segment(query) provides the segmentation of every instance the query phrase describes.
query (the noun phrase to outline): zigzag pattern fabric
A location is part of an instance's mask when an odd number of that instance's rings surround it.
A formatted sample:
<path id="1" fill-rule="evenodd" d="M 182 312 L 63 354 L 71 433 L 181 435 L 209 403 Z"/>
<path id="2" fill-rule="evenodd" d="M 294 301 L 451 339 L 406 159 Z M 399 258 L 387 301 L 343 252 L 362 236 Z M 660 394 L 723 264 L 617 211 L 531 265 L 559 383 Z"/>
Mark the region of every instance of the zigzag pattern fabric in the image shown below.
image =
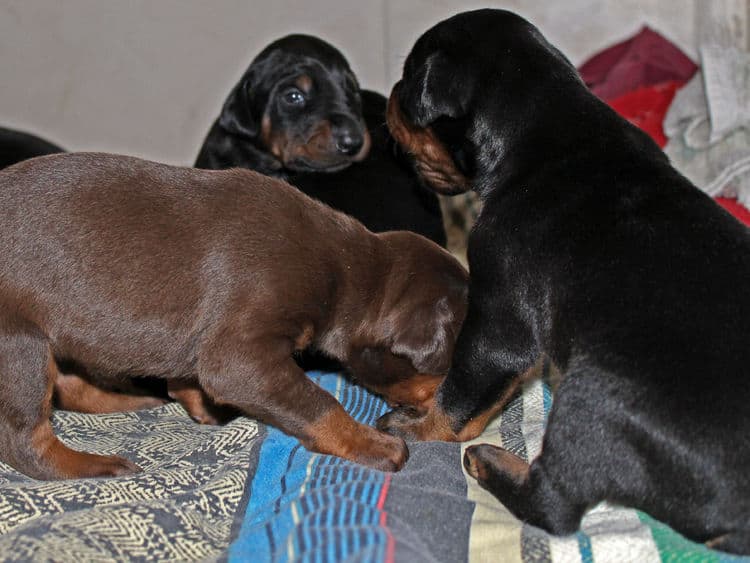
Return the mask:
<path id="1" fill-rule="evenodd" d="M 232 525 L 246 485 L 248 473 L 264 431 L 256 422 L 242 417 L 223 427 L 197 426 L 176 403 L 153 410 L 105 415 L 89 415 L 57 411 L 52 419 L 56 432 L 68 446 L 97 453 L 125 455 L 145 470 L 135 477 L 44 482 L 31 480 L 0 463 L 0 559 L 18 561 L 90 561 L 201 560 L 219 555 L 229 543 Z"/>
<path id="2" fill-rule="evenodd" d="M 588 512 L 578 533 L 561 539 L 516 521 L 497 500 L 464 474 L 461 462 L 464 445 L 433 442 L 410 444 L 410 461 L 400 473 L 384 474 L 334 457 L 308 453 L 295 439 L 243 417 L 222 427 L 198 426 L 175 403 L 148 411 L 107 415 L 85 415 L 58 411 L 52 419 L 57 432 L 69 446 L 88 451 L 124 454 L 145 469 L 136 477 L 48 482 L 34 481 L 0 464 L 0 561 L 227 561 L 472 562 L 618 562 L 622 561 L 692 563 L 750 562 L 750 558 L 732 557 L 688 541 L 664 525 L 635 510 L 603 504 Z M 553 396 L 545 378 L 528 385 L 475 442 L 489 442 L 506 448 L 528 460 L 538 453 Z M 336 374 L 310 373 L 311 378 L 334 395 L 356 419 L 372 424 L 387 408 L 381 400 Z"/>

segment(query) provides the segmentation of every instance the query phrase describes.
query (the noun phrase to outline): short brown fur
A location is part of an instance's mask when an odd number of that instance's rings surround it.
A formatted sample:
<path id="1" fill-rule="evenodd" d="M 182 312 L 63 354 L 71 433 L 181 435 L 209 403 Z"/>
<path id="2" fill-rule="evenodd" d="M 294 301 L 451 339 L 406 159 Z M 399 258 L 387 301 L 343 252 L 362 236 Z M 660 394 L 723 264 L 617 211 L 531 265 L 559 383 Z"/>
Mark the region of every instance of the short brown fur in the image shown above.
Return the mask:
<path id="1" fill-rule="evenodd" d="M 205 171 L 167 166 L 128 157 L 81 153 L 38 158 L 0 172 L 0 205 L 6 214 L 0 226 L 0 379 L 0 459 L 26 474 L 41 479 L 118 475 L 138 471 L 137 466 L 123 458 L 80 453 L 67 448 L 53 435 L 49 415 L 57 362 L 80 366 L 92 384 L 105 383 L 127 375 L 165 378 L 171 391 L 200 421 L 203 392 L 217 405 L 227 405 L 282 429 L 317 451 L 334 454 L 381 469 L 398 470 L 408 455 L 403 441 L 354 422 L 333 397 L 309 379 L 293 360 L 294 349 L 310 344 L 349 366 L 354 377 L 367 387 L 422 404 L 429 400 L 436 380 L 445 375 L 466 307 L 467 273 L 446 251 L 419 235 L 403 232 L 373 234 L 354 220 L 323 205 L 281 182 L 247 170 Z M 413 377 L 414 392 L 404 392 Z M 432 374 L 429 385 L 421 374 Z"/>

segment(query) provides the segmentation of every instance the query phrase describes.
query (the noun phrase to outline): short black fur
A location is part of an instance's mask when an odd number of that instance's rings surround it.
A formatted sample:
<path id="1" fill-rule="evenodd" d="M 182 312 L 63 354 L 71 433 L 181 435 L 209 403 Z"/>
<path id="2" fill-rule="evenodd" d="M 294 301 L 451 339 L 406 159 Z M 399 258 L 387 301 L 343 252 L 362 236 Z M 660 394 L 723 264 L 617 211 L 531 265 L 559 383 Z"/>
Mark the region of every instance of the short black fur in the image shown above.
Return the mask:
<path id="1" fill-rule="evenodd" d="M 450 373 L 438 392 L 436 409 L 443 413 L 457 435 L 479 414 L 487 410 L 540 355 L 548 356 L 564 373 L 548 422 L 541 454 L 528 466 L 503 450 L 468 449 L 467 468 L 519 518 L 559 535 L 575 532 L 586 509 L 604 499 L 644 510 L 691 539 L 728 552 L 750 553 L 750 232 L 672 168 L 657 144 L 589 93 L 573 66 L 526 21 L 507 11 L 483 10 L 460 14 L 435 26 L 420 38 L 405 63 L 404 75 L 391 97 L 408 123 L 430 130 L 483 199 L 483 209 L 469 240 L 470 286 L 468 315 L 459 336 Z M 390 427 L 393 434 L 419 436 L 421 419 Z"/>

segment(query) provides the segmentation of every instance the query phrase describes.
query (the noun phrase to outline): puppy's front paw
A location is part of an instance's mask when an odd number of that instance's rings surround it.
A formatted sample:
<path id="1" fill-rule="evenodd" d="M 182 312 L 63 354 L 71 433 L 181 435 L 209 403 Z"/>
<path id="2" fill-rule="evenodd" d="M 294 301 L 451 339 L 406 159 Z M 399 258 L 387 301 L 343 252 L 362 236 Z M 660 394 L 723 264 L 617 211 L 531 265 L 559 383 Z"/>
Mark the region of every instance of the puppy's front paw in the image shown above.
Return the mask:
<path id="1" fill-rule="evenodd" d="M 409 451 L 403 439 L 378 432 L 378 439 L 370 441 L 366 450 L 360 453 L 357 457 L 357 462 L 382 471 L 391 472 L 399 471 L 405 464 L 409 457 Z"/>
<path id="2" fill-rule="evenodd" d="M 488 461 L 495 452 L 500 449 L 488 444 L 480 444 L 482 445 L 469 446 L 465 451 L 463 461 L 464 467 L 469 475 L 480 482 L 486 481 L 488 474 Z"/>
<path id="3" fill-rule="evenodd" d="M 119 456 L 112 455 L 108 456 L 90 456 L 89 459 L 94 460 L 87 470 L 92 476 L 101 477 L 112 477 L 133 475 L 141 472 L 142 470 L 139 466 L 127 459 Z"/>

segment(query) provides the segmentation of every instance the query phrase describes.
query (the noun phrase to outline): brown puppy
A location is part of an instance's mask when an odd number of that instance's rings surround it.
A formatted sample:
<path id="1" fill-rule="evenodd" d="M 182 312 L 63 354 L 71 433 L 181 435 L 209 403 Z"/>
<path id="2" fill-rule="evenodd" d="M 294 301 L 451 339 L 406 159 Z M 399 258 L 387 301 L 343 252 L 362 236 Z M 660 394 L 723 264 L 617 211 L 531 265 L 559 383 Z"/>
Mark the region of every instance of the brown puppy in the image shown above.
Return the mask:
<path id="1" fill-rule="evenodd" d="M 441 247 L 418 235 L 401 231 L 374 235 L 356 221 L 305 196 L 284 183 L 247 170 L 205 171 L 172 167 L 132 158 L 100 154 L 67 154 L 25 161 L 0 173 L 0 249 L 0 459 L 33 478 L 48 479 L 129 474 L 139 467 L 120 457 L 88 454 L 67 449 L 54 435 L 49 421 L 51 396 L 61 362 L 97 383 L 119 376 L 153 376 L 201 387 L 217 404 L 231 405 L 300 439 L 306 447 L 385 470 L 398 470 L 409 456 L 404 441 L 353 421 L 334 398 L 310 381 L 292 359 L 293 352 L 313 345 L 349 366 L 357 380 L 384 395 L 389 402 L 425 410 L 448 368 L 455 338 L 465 313 L 467 274 Z"/>

